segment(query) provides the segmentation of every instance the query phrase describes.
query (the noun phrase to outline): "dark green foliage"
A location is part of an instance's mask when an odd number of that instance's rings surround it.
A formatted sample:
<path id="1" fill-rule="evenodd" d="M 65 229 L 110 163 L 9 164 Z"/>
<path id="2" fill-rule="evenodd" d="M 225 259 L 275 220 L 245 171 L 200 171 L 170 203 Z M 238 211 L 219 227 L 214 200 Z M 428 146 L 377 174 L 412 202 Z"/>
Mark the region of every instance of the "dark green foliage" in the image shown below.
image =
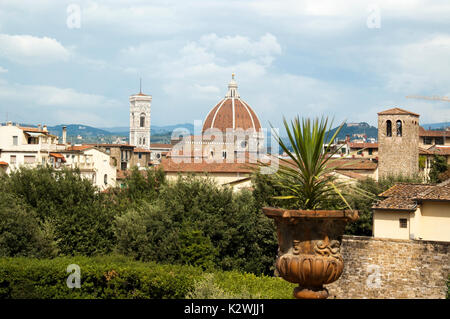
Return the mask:
<path id="1" fill-rule="evenodd" d="M 55 171 L 47 166 L 34 169 L 24 168 L 0 178 L 0 190 L 5 198 L 4 203 L 11 202 L 10 198 L 16 198 L 18 208 L 9 203 L 0 207 L 2 216 L 8 216 L 1 226 L 5 229 L 3 239 L 9 246 L 1 251 L 4 256 L 53 256 L 43 243 L 48 243 L 53 249 L 58 248 L 60 255 L 93 255 L 106 254 L 116 251 L 139 260 L 178 264 L 190 264 L 209 269 L 213 267 L 228 270 L 233 269 L 258 273 L 271 273 L 277 246 L 273 223 L 262 214 L 260 204 L 249 191 L 233 193 L 231 189 L 219 187 L 211 180 L 200 177 L 180 178 L 172 183 L 166 183 L 164 171 L 151 169 L 139 171 L 135 168 L 125 182 L 126 187 L 99 192 L 75 170 Z M 26 247 L 28 242 L 36 242 L 35 246 Z"/>
<path id="2" fill-rule="evenodd" d="M 41 167 L 33 169 L 23 167 L 19 170 L 14 171 L 8 176 L 1 177 L 0 186 L 1 190 L 21 199 L 25 205 L 31 207 L 40 223 L 50 223 L 58 240 L 57 244 L 61 254 L 66 255 L 84 254 L 89 255 L 100 253 L 106 253 L 111 252 L 114 242 L 111 224 L 115 213 L 111 202 L 105 200 L 105 196 L 97 192 L 89 180 L 83 179 L 78 170 L 66 170 L 56 171 L 49 167 Z"/>
<path id="3" fill-rule="evenodd" d="M 0 192 L 0 257 L 11 256 L 49 257 L 53 257 L 57 252 L 56 244 L 53 239 L 53 233 L 48 224 L 40 226 L 40 222 L 35 213 L 31 208 L 24 205 L 13 195 L 2 192 Z"/>
<path id="4" fill-rule="evenodd" d="M 185 264 L 190 265 L 202 267 L 204 269 L 210 269 L 214 268 L 214 261 L 217 254 L 217 249 L 213 245 L 211 241 L 208 237 L 203 236 L 202 232 L 198 230 L 186 229 L 182 229 L 178 238 L 179 242 L 180 250 L 180 258 Z"/>
<path id="5" fill-rule="evenodd" d="M 270 273 L 277 247 L 273 223 L 263 215 L 259 206 L 250 192 L 233 193 L 231 189 L 217 187 L 212 180 L 193 176 L 185 178 L 179 177 L 177 181 L 162 186 L 157 200 L 144 203 L 139 208 L 128 210 L 126 214 L 117 217 L 114 229 L 117 239 L 117 248 L 119 253 L 129 255 L 144 261 L 151 260 L 164 263 L 174 263 L 198 265 L 206 269 L 213 265 L 217 268 L 227 270 L 235 269 L 257 273 Z"/>
<path id="6" fill-rule="evenodd" d="M 124 192 L 128 198 L 132 201 L 134 201 L 142 199 L 151 200 L 156 198 L 162 185 L 166 183 L 165 177 L 165 173 L 160 169 L 156 169 L 148 168 L 145 170 L 139 170 L 136 166 L 131 170 L 131 174 L 126 178 L 125 182 L 126 192 Z"/>
<path id="7" fill-rule="evenodd" d="M 439 183 L 443 181 L 442 176 L 441 174 L 446 172 L 450 167 L 447 163 L 447 161 L 446 157 L 438 155 L 434 155 L 429 174 L 430 180 L 433 183 Z"/>
<path id="8" fill-rule="evenodd" d="M 0 299 L 26 299 L 30 298 L 47 299 L 158 299 L 176 299 L 184 298 L 194 291 L 196 283 L 202 281 L 204 277 L 202 269 L 189 266 L 165 265 L 138 262 L 131 259 L 119 256 L 108 257 L 67 257 L 51 259 L 13 258 L 0 258 Z M 278 278 L 258 277 L 251 274 L 241 274 L 234 272 L 225 272 L 215 271 L 214 276 L 214 282 L 229 295 L 245 291 L 253 295 L 257 294 L 262 298 L 292 298 L 292 285 Z M 68 288 L 66 283 L 69 275 L 66 268 L 73 263 L 80 267 L 80 288 Z"/>

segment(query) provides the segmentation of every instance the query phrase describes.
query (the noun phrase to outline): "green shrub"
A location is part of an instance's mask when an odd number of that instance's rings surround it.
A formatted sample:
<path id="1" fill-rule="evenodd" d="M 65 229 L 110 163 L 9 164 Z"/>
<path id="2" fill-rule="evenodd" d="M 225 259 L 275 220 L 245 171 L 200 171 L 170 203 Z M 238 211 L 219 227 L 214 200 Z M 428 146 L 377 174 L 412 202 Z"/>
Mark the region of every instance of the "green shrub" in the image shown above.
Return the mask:
<path id="1" fill-rule="evenodd" d="M 56 243 L 54 239 L 53 229 L 49 223 L 41 223 L 32 209 L 22 204 L 18 198 L 10 194 L 0 192 L 0 257 L 15 256 L 46 257 L 54 257 L 57 253 Z"/>
<path id="2" fill-rule="evenodd" d="M 185 178 L 179 178 L 175 181 L 162 186 L 157 199 L 149 201 L 143 200 L 139 206 L 131 209 L 121 216 L 117 216 L 113 226 L 117 241 L 117 251 L 140 260 L 201 266 L 206 269 L 214 265 L 218 269 L 270 274 L 273 270 L 273 264 L 277 251 L 277 243 L 273 222 L 264 216 L 250 192 L 244 191 L 235 194 L 231 189 L 217 186 L 212 180 L 201 177 L 190 176 Z"/>
<path id="3" fill-rule="evenodd" d="M 111 225 L 115 214 L 117 213 L 112 204 L 103 194 L 96 192 L 96 189 L 89 180 L 83 178 L 78 170 L 65 169 L 57 171 L 49 167 L 28 168 L 22 167 L 18 170 L 14 170 L 11 174 L 0 178 L 0 191 L 20 199 L 22 204 L 31 207 L 40 223 L 50 224 L 57 239 L 58 248 L 63 255 L 74 255 L 81 254 L 88 255 L 109 253 L 114 245 L 114 239 Z"/>
<path id="4" fill-rule="evenodd" d="M 20 257 L 14 258 L 0 258 L 0 299 L 26 299 L 31 298 L 48 299 L 173 299 L 206 297 L 211 298 L 229 297 L 234 298 L 292 298 L 293 285 L 279 278 L 263 277 L 235 272 L 224 272 L 216 271 L 209 275 L 205 275 L 200 268 L 190 266 L 166 265 L 139 262 L 122 256 L 108 256 L 104 257 L 60 257 L 53 259 L 37 259 Z M 73 263 L 80 267 L 81 288 L 68 288 L 66 282 L 69 275 L 66 268 Z"/>

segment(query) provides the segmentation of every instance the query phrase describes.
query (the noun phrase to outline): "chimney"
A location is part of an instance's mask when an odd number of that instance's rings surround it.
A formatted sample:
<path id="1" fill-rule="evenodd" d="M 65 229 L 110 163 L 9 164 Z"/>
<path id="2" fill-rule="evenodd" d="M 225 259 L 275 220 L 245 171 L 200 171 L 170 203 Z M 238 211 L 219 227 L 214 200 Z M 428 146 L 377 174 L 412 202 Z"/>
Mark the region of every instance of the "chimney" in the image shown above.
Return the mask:
<path id="1" fill-rule="evenodd" d="M 48 130 L 47 129 L 47 125 L 44 124 L 43 127 L 43 131 L 47 132 Z"/>
<path id="2" fill-rule="evenodd" d="M 42 125 L 40 124 L 38 124 L 38 130 L 41 131 L 42 129 Z"/>
<path id="3" fill-rule="evenodd" d="M 62 142 L 65 146 L 66 145 L 67 139 L 67 128 L 68 127 L 64 126 L 62 128 Z"/>
<path id="4" fill-rule="evenodd" d="M 8 121 L 7 124 L 7 126 L 12 126 L 12 121 Z"/>

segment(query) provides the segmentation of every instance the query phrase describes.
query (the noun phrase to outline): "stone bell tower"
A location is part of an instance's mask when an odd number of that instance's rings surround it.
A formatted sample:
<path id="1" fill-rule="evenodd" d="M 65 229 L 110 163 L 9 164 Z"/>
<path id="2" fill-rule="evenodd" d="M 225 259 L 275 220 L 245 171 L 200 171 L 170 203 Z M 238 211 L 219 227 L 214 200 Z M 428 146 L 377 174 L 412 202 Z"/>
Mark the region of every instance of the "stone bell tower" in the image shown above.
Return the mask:
<path id="1" fill-rule="evenodd" d="M 131 95 L 129 99 L 130 103 L 130 127 L 129 144 L 133 145 L 139 148 L 150 149 L 150 116 L 152 96 L 150 95 L 143 94 L 141 88 L 138 94 Z"/>
<path id="2" fill-rule="evenodd" d="M 379 145 L 378 178 L 394 175 L 412 176 L 419 172 L 419 115 L 399 108 L 393 108 L 388 110 L 378 113 L 378 141 Z"/>

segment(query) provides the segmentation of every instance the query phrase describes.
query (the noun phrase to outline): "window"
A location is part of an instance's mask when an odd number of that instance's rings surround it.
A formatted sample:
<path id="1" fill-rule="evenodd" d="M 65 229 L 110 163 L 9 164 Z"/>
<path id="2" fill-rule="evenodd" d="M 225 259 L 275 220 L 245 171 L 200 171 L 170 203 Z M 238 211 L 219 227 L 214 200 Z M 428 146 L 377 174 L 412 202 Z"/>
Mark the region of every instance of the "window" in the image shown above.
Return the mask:
<path id="1" fill-rule="evenodd" d="M 13 145 L 16 146 L 18 145 L 18 136 L 13 136 Z"/>
<path id="2" fill-rule="evenodd" d="M 145 138 L 144 136 L 142 144 L 145 145 Z"/>
<path id="3" fill-rule="evenodd" d="M 432 138 L 430 137 L 423 137 L 423 140 L 424 144 L 431 145 L 432 143 Z"/>
<path id="4" fill-rule="evenodd" d="M 222 154 L 223 159 L 226 159 L 227 154 L 226 151 L 223 151 Z"/>
<path id="5" fill-rule="evenodd" d="M 444 145 L 444 138 L 442 137 L 435 137 L 435 144 L 438 145 Z"/>
<path id="6" fill-rule="evenodd" d="M 396 121 L 397 136 L 400 137 L 402 136 L 402 122 L 399 120 Z"/>
<path id="7" fill-rule="evenodd" d="M 108 183 L 107 178 L 107 174 L 105 174 L 104 177 L 104 184 L 107 185 Z"/>
<path id="8" fill-rule="evenodd" d="M 16 155 L 11 155 L 10 158 L 10 164 L 16 164 Z"/>
<path id="9" fill-rule="evenodd" d="M 142 157 L 142 153 L 140 151 L 138 154 L 139 159 L 143 158 Z"/>
<path id="10" fill-rule="evenodd" d="M 373 149 L 371 148 L 368 149 L 368 154 L 371 155 L 373 155 Z"/>
<path id="11" fill-rule="evenodd" d="M 407 219 L 405 218 L 400 218 L 399 220 L 399 224 L 400 228 L 407 228 Z"/>
<path id="12" fill-rule="evenodd" d="M 106 148 L 106 153 L 108 154 L 112 153 L 111 152 L 110 148 Z"/>
<path id="13" fill-rule="evenodd" d="M 140 119 L 140 127 L 145 127 L 145 115 L 141 114 Z"/>
<path id="14" fill-rule="evenodd" d="M 390 120 L 387 120 L 386 125 L 386 135 L 387 137 L 391 137 L 392 135 L 392 124 Z"/>
<path id="15" fill-rule="evenodd" d="M 27 164 L 31 164 L 35 163 L 35 156 L 24 156 L 24 163 Z"/>

